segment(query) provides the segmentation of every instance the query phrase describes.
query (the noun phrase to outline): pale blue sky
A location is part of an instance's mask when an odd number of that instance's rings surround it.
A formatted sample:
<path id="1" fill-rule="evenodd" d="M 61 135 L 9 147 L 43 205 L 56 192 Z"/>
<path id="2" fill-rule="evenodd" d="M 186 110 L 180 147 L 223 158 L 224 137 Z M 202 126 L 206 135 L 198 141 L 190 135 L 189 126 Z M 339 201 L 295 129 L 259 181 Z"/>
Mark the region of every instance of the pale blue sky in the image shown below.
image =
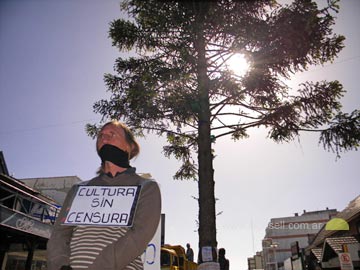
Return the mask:
<path id="1" fill-rule="evenodd" d="M 85 180 L 93 177 L 100 161 L 96 154 L 94 143 L 84 132 L 85 123 L 98 121 L 101 117 L 92 113 L 92 105 L 96 101 L 107 96 L 103 79 L 104 73 L 113 71 L 114 61 L 119 54 L 107 37 L 109 21 L 120 17 L 119 1 L 71 0 L 58 1 L 52 0 L 0 0 L 0 149 L 4 152 L 9 171 L 17 178 L 43 177 L 76 175 Z M 341 211 L 351 199 L 359 195 L 359 152 L 344 153 L 341 159 L 335 161 L 335 154 L 324 151 L 317 143 L 317 136 L 305 134 L 297 141 L 287 144 L 276 144 L 266 138 L 266 131 L 255 129 L 249 139 L 234 143 L 228 138 L 218 140 L 214 146 L 217 156 L 214 162 L 216 183 L 217 211 L 223 211 L 217 222 L 219 247 L 225 247 L 232 269 L 247 269 L 247 258 L 260 249 L 266 226 L 272 217 L 290 216 L 297 212 L 336 208 Z M 164 139 L 150 136 L 146 139 L 141 139 L 142 153 L 133 164 L 139 172 L 150 172 L 161 186 L 163 201 L 163 211 L 166 215 L 166 243 L 184 245 L 190 241 L 196 252 L 198 239 L 196 231 L 197 203 L 191 196 L 197 197 L 197 183 L 192 181 L 175 181 L 171 178 L 178 166 L 176 160 L 164 158 L 161 153 Z M 359 107 L 360 97 L 358 86 L 360 53 L 359 26 L 360 2 L 356 0 L 343 0 L 335 29 L 346 36 L 346 47 L 334 64 L 315 68 L 296 77 L 291 83 L 295 85 L 304 80 L 339 79 L 349 93 L 343 98 L 344 111 L 349 112 Z"/>

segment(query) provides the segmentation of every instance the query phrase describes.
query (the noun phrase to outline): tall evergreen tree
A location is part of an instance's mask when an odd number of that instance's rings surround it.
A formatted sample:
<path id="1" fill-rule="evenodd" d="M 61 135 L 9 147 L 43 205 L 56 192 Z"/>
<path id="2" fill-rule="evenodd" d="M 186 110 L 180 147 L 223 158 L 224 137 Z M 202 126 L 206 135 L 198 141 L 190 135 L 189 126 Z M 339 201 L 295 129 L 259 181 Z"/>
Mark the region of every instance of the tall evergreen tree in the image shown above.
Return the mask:
<path id="1" fill-rule="evenodd" d="M 197 179 L 199 187 L 199 247 L 217 247 L 212 143 L 218 138 L 228 135 L 237 140 L 247 137 L 247 130 L 254 127 L 266 126 L 270 138 L 278 142 L 294 140 L 302 131 L 317 131 L 320 135 L 320 141 L 326 149 L 330 149 L 338 154 L 342 151 L 358 149 L 360 139 L 360 114 L 358 110 L 349 114 L 341 112 L 340 99 L 345 92 L 339 81 L 306 82 L 297 89 L 290 89 L 285 82 L 292 74 L 306 70 L 309 66 L 332 62 L 343 47 L 344 37 L 333 33 L 334 15 L 338 10 L 338 0 L 328 0 L 327 7 L 321 8 L 312 0 L 297 0 L 289 5 L 279 5 L 275 0 L 239 1 L 230 0 L 208 1 L 155 1 L 130 0 L 122 2 L 122 9 L 127 12 L 129 19 L 119 19 L 111 22 L 109 33 L 113 43 L 121 51 L 132 51 L 137 53 L 137 57 L 117 58 L 115 65 L 115 75 L 105 74 L 105 82 L 111 94 L 110 99 L 96 102 L 93 109 L 105 118 L 121 119 L 141 135 L 145 129 L 167 137 L 168 145 L 163 147 L 166 156 L 173 155 L 183 163 L 174 176 L 178 179 Z M 245 75 L 239 77 L 227 67 L 228 60 L 237 53 L 243 54 L 251 66 Z M 97 126 L 87 125 L 88 133 L 94 136 Z"/>

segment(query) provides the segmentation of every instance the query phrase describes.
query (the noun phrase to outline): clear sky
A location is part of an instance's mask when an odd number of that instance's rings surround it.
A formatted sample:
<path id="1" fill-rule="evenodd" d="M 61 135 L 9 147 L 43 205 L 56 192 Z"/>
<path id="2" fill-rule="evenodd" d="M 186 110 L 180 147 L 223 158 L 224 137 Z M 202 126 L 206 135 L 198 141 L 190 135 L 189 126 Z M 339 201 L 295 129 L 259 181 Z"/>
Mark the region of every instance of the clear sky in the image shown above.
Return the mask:
<path id="1" fill-rule="evenodd" d="M 108 96 L 103 79 L 103 73 L 113 72 L 113 65 L 119 53 L 111 44 L 108 34 L 109 22 L 121 16 L 118 0 L 66 0 L 62 1 L 48 0 L 0 0 L 0 148 L 4 153 L 9 171 L 17 178 L 64 176 L 76 175 L 85 180 L 91 179 L 100 163 L 95 151 L 94 141 L 86 135 L 84 127 L 86 123 L 95 123 L 101 119 L 91 111 L 95 101 Z M 260 249 L 268 222 L 274 217 L 290 216 L 297 212 L 322 210 L 327 207 L 341 210 L 359 194 L 359 152 L 344 153 L 341 159 L 336 160 L 335 154 L 325 151 L 318 143 L 318 136 L 314 134 L 302 134 L 299 140 L 286 144 L 277 144 L 266 138 L 266 131 L 257 129 L 252 131 L 250 139 L 234 142 L 227 138 L 219 139 L 214 146 L 217 156 L 214 160 L 217 204 L 217 211 L 223 213 L 217 217 L 218 246 L 226 249 L 232 270 L 247 269 L 247 258 Z M 132 164 L 141 172 L 151 173 L 161 186 L 163 202 L 163 211 L 166 215 L 166 243 L 184 245 L 189 242 L 197 253 L 197 201 L 191 197 L 197 197 L 197 181 L 174 181 L 172 177 L 179 165 L 174 159 L 167 159 L 161 154 L 165 139 L 153 136 L 139 140 L 143 151 Z M 304 80 L 340 79 L 348 93 L 342 100 L 345 113 L 360 107 L 360 92 L 358 88 L 360 49 L 360 0 L 342 0 L 335 31 L 346 36 L 346 47 L 333 64 L 314 68 L 290 81 L 293 86 Z"/>

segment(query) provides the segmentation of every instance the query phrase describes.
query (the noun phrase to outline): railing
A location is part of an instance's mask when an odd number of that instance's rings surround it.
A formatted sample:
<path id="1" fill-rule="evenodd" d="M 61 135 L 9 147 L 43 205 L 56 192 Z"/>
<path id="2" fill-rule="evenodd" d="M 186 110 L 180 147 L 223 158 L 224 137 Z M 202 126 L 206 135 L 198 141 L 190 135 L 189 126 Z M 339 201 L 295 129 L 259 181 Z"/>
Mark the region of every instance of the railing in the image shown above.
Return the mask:
<path id="1" fill-rule="evenodd" d="M 0 225 L 6 227 L 24 232 L 30 233 L 44 238 L 49 238 L 51 234 L 53 226 L 50 224 L 44 223 L 35 218 L 26 215 L 20 212 L 10 209 L 3 205 L 0 205 Z"/>
<path id="2" fill-rule="evenodd" d="M 59 212 L 60 206 L 53 204 L 41 198 L 31 194 L 8 183 L 0 180 L 0 225 L 14 229 L 34 234 L 48 239 L 51 233 L 52 227 Z"/>

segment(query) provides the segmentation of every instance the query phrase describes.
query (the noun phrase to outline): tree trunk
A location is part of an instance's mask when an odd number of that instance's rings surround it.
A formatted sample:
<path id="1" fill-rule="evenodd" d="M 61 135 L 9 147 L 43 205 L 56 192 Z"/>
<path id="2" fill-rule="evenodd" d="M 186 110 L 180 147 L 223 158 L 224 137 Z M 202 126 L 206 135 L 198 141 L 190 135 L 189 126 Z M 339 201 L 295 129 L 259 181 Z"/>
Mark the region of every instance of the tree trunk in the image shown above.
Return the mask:
<path id="1" fill-rule="evenodd" d="M 216 234 L 216 220 L 215 207 L 214 182 L 213 161 L 211 147 L 210 120 L 211 114 L 209 104 L 209 79 L 207 75 L 207 67 L 205 45 L 205 41 L 202 28 L 202 17 L 199 13 L 199 19 L 197 22 L 197 31 L 194 42 L 194 46 L 198 54 L 197 63 L 198 97 L 199 107 L 200 105 L 198 128 L 198 153 L 199 179 L 198 183 L 199 187 L 199 254 L 200 256 L 202 247 L 208 246 L 215 249 L 217 245 Z M 200 7 L 200 14 L 205 10 Z M 215 255 L 213 259 L 216 260 Z"/>

